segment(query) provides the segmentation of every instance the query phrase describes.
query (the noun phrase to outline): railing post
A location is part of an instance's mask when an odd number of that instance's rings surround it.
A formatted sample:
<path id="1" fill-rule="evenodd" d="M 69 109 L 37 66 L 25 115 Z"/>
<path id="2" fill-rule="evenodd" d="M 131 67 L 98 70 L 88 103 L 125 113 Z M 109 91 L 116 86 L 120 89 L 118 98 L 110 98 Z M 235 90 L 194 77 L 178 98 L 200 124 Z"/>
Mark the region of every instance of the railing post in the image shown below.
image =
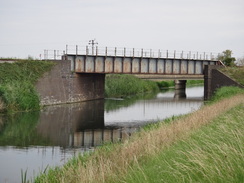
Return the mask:
<path id="1" fill-rule="evenodd" d="M 161 52 L 159 48 L 158 54 L 158 58 L 161 58 Z"/>
<path id="2" fill-rule="evenodd" d="M 94 46 L 92 46 L 92 55 L 94 55 Z"/>
<path id="3" fill-rule="evenodd" d="M 107 46 L 105 49 L 105 56 L 107 56 Z"/>
<path id="4" fill-rule="evenodd" d="M 191 51 L 189 51 L 189 59 L 191 59 Z"/>
<path id="5" fill-rule="evenodd" d="M 141 57 L 143 57 L 143 49 L 141 49 Z"/>
<path id="6" fill-rule="evenodd" d="M 117 53 L 117 47 L 115 47 L 115 57 Z"/>
<path id="7" fill-rule="evenodd" d="M 150 49 L 150 59 L 152 56 L 152 49 Z"/>
<path id="8" fill-rule="evenodd" d="M 76 45 L 76 57 L 78 54 L 78 45 Z"/>
<path id="9" fill-rule="evenodd" d="M 134 56 L 135 51 L 133 47 L 133 58 Z"/>
<path id="10" fill-rule="evenodd" d="M 174 50 L 174 60 L 176 56 L 176 50 Z"/>
<path id="11" fill-rule="evenodd" d="M 87 45 L 86 47 L 86 55 L 90 54 L 89 53 L 89 50 Z"/>
<path id="12" fill-rule="evenodd" d="M 98 46 L 96 46 L 96 57 L 98 54 Z"/>
<path id="13" fill-rule="evenodd" d="M 63 50 L 63 55 L 65 55 L 65 50 Z"/>
<path id="14" fill-rule="evenodd" d="M 56 60 L 56 50 L 54 50 L 54 60 Z"/>
<path id="15" fill-rule="evenodd" d="M 66 54 L 68 54 L 68 45 L 66 45 Z"/>
<path id="16" fill-rule="evenodd" d="M 181 59 L 183 59 L 183 50 L 181 54 Z"/>
<path id="17" fill-rule="evenodd" d="M 126 48 L 124 46 L 124 58 L 126 55 Z"/>
<path id="18" fill-rule="evenodd" d="M 168 49 L 166 52 L 166 58 L 168 58 Z"/>

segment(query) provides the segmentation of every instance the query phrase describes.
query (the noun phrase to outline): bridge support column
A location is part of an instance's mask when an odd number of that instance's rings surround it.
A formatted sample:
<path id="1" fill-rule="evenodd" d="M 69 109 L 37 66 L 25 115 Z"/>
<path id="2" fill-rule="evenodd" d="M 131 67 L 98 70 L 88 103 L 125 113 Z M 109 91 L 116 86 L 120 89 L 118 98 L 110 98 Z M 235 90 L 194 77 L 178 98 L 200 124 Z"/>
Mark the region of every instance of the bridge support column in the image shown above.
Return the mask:
<path id="1" fill-rule="evenodd" d="M 175 93 L 174 97 L 175 99 L 186 98 L 186 91 L 185 93 L 186 89 L 186 84 L 187 80 L 175 80 Z"/>

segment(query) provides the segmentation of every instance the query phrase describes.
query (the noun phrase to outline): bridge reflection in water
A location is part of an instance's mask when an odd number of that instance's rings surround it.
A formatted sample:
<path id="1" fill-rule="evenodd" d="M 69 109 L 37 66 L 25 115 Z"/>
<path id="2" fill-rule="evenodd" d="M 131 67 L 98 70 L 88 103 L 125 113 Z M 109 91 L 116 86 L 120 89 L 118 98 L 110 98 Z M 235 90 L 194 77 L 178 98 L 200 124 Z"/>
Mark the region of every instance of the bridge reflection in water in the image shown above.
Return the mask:
<path id="1" fill-rule="evenodd" d="M 108 109 L 104 109 L 105 104 L 105 100 L 97 100 L 73 104 L 46 107 L 41 113 L 37 127 L 37 132 L 42 136 L 49 139 L 54 146 L 60 146 L 66 148 L 71 148 L 82 147 L 87 148 L 99 146 L 107 142 L 114 142 L 129 138 L 134 132 L 138 131 L 140 127 L 148 123 L 155 122 L 171 116 L 190 112 L 199 108 L 203 102 L 201 98 L 183 99 L 174 99 L 174 93 L 164 95 L 160 94 L 149 100 L 130 101 L 130 105 L 124 101 L 116 100 L 106 101 L 106 105 Z M 117 109 L 110 109 L 111 103 L 117 103 Z M 118 109 L 118 102 L 120 106 Z"/>

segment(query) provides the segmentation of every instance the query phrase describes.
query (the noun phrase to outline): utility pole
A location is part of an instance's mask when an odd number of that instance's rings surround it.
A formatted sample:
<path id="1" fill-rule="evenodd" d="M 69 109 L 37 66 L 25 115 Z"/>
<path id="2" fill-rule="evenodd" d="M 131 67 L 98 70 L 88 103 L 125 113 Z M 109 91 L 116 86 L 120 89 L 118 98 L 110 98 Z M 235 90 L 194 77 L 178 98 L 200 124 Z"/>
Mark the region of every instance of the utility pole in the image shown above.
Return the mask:
<path id="1" fill-rule="evenodd" d="M 94 55 L 94 45 L 99 43 L 95 42 L 96 39 L 95 38 L 91 40 L 90 39 L 88 44 L 91 45 L 92 45 L 92 55 Z"/>

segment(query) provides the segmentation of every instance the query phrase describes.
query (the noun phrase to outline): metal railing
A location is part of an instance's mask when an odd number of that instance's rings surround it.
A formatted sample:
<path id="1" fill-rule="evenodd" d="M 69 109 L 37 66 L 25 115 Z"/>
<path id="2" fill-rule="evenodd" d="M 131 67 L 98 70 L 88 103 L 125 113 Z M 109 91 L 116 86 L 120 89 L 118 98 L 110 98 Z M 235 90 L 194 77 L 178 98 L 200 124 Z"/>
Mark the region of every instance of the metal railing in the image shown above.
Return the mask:
<path id="1" fill-rule="evenodd" d="M 44 50 L 44 60 L 61 60 L 63 55 L 65 54 L 65 51 L 63 50 Z"/>
<path id="2" fill-rule="evenodd" d="M 108 47 L 88 46 L 70 45 L 66 45 L 66 49 L 64 51 L 58 50 L 44 50 L 44 59 L 61 59 L 61 58 L 64 54 L 83 55 L 105 56 L 110 56 L 131 57 L 135 57 L 156 58 L 186 59 L 203 60 L 218 60 L 219 53 L 209 52 L 186 51 L 168 50 L 164 50 L 160 49 L 156 50 L 150 49 L 126 48 L 120 47 Z"/>

